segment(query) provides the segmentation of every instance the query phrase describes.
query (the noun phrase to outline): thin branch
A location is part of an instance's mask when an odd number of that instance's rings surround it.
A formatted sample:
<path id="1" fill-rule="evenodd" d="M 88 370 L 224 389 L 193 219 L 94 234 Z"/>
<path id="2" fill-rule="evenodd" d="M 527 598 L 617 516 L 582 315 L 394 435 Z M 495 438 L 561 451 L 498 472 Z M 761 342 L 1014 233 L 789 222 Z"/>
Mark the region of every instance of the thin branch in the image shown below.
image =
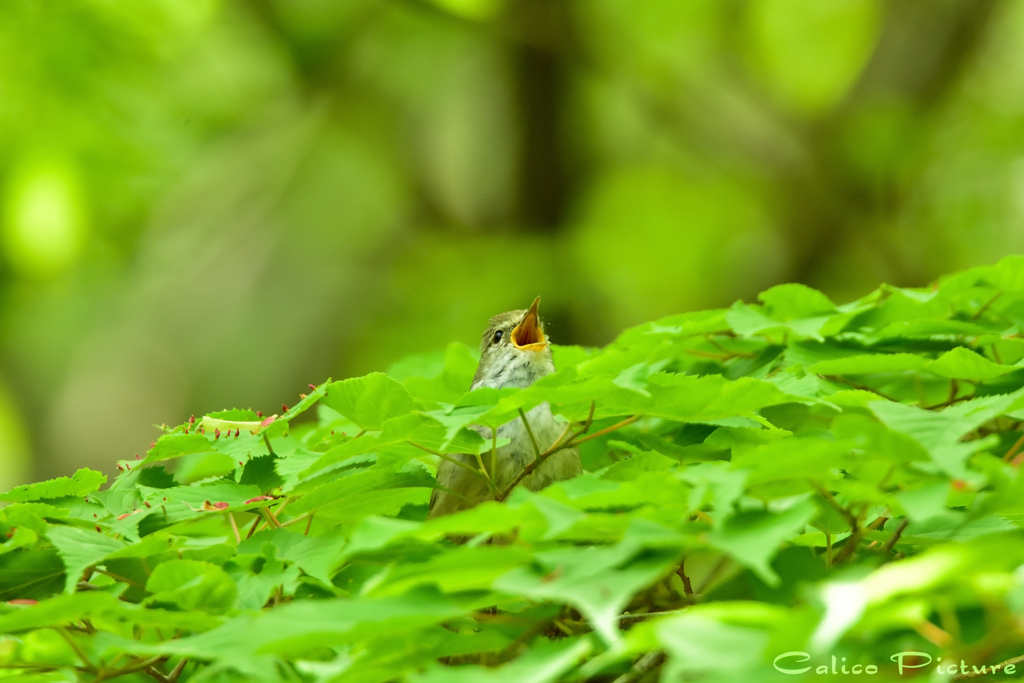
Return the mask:
<path id="1" fill-rule="evenodd" d="M 301 514 L 298 516 L 281 524 L 281 528 L 285 528 L 299 522 L 307 519 L 313 516 L 313 511 Z"/>
<path id="2" fill-rule="evenodd" d="M 1004 661 L 996 665 L 988 667 L 988 672 L 993 673 L 998 669 L 1004 670 L 1008 666 L 1024 663 L 1024 655 L 1020 655 Z M 975 670 L 974 671 L 957 675 L 950 679 L 952 681 L 968 680 L 986 674 Z"/>
<path id="3" fill-rule="evenodd" d="M 527 418 L 521 407 L 518 410 L 520 417 L 529 437 L 534 450 L 535 460 L 539 460 L 541 457 L 541 452 L 539 448 L 538 443 Z"/>
<path id="4" fill-rule="evenodd" d="M 669 610 L 640 613 L 624 613 L 618 617 L 619 623 L 631 621 L 639 621 L 647 619 L 679 615 L 688 613 L 688 609 L 678 609 L 674 610 Z"/>
<path id="5" fill-rule="evenodd" d="M 820 375 L 823 379 L 848 385 L 856 389 L 873 393 L 886 399 L 894 402 L 898 402 L 897 400 L 878 390 L 866 385 L 855 382 L 839 375 Z"/>
<path id="6" fill-rule="evenodd" d="M 174 683 L 179 677 L 188 660 L 187 658 L 183 657 L 179 661 L 171 672 L 167 677 L 168 683 Z"/>
<path id="7" fill-rule="evenodd" d="M 133 580 L 111 572 L 105 569 L 98 568 L 94 568 L 94 571 L 98 573 L 103 574 L 117 581 L 127 583 L 135 587 L 145 590 L 145 586 Z"/>
<path id="8" fill-rule="evenodd" d="M 970 394 L 942 402 L 938 404 L 927 406 L 921 406 L 921 408 L 928 410 L 935 410 L 947 407 L 954 404 L 975 398 L 975 394 Z"/>
<path id="9" fill-rule="evenodd" d="M 95 666 L 79 645 L 68 632 L 66 628 L 62 627 L 54 628 L 68 643 L 85 666 L 89 671 L 94 672 L 97 670 Z"/>
<path id="10" fill-rule="evenodd" d="M 294 499 L 290 496 L 286 496 L 284 500 L 280 506 L 274 511 L 270 511 L 268 505 L 268 511 L 276 522 L 278 518 L 284 510 L 287 505 Z"/>
<path id="11" fill-rule="evenodd" d="M 470 472 L 479 477 L 486 479 L 487 477 L 481 472 L 465 463 L 464 463 L 445 454 L 412 441 L 407 442 L 414 447 L 436 456 L 460 467 Z"/>
<path id="12" fill-rule="evenodd" d="M 241 538 L 239 530 L 236 522 L 231 512 L 227 512 L 226 515 L 228 519 L 234 535 L 236 539 L 236 544 L 241 544 Z"/>
<path id="13" fill-rule="evenodd" d="M 1024 443 L 1024 433 L 1012 446 L 1008 451 L 1002 458 L 1004 462 L 1008 462 L 1012 461 L 1013 457 L 1021 447 Z"/>
<path id="14" fill-rule="evenodd" d="M 645 677 L 648 673 L 662 665 L 665 660 L 665 653 L 659 650 L 655 650 L 646 654 L 637 661 L 629 671 L 615 679 L 613 683 L 636 683 Z"/>
<path id="15" fill-rule="evenodd" d="M 811 484 L 822 497 L 835 509 L 841 514 L 851 528 L 851 532 L 856 532 L 858 527 L 858 520 L 849 510 L 841 506 L 835 499 L 832 494 L 819 483 L 813 480 L 808 480 Z"/>
<path id="16" fill-rule="evenodd" d="M 268 524 L 273 526 L 277 528 L 281 528 L 280 524 L 272 514 L 264 507 L 260 507 L 258 510 L 259 514 L 265 519 Z"/>
<path id="17" fill-rule="evenodd" d="M 250 528 L 246 536 L 247 539 L 253 536 L 257 528 L 258 524 L 262 521 L 262 517 L 257 513 L 255 517 L 254 521 Z"/>
<path id="18" fill-rule="evenodd" d="M 704 358 L 708 358 L 720 361 L 727 361 L 737 357 L 742 357 L 738 354 L 721 354 L 695 349 L 687 349 L 686 352 L 692 355 Z"/>
<path id="19" fill-rule="evenodd" d="M 95 680 L 94 683 L 141 671 L 145 671 L 154 665 L 166 659 L 167 655 L 159 655 L 148 659 L 135 662 L 119 669 L 100 671 Z"/>
<path id="20" fill-rule="evenodd" d="M 905 529 L 908 524 L 908 519 L 904 518 L 892 535 L 886 542 L 881 551 L 883 556 L 887 557 Z"/>
<path id="21" fill-rule="evenodd" d="M 636 414 L 616 424 L 582 438 L 573 441 L 567 444 L 563 447 L 575 447 L 587 441 L 597 438 L 613 431 L 615 431 L 635 422 L 641 418 L 641 414 Z"/>
<path id="22" fill-rule="evenodd" d="M 730 355 L 752 359 L 756 358 L 758 354 L 747 352 L 733 351 L 726 348 L 718 342 L 710 335 L 705 335 L 705 340 L 723 352 Z"/>
<path id="23" fill-rule="evenodd" d="M 553 445 L 525 466 L 507 487 L 495 496 L 495 501 L 502 502 L 518 484 L 538 468 L 548 458 L 559 451 L 577 446 L 582 443 L 633 423 L 641 417 L 639 414 L 626 419 L 617 424 L 580 439 L 574 438 L 589 429 L 594 409 L 594 404 L 592 401 L 590 415 L 582 430 L 573 435 L 573 437 L 566 441 L 557 440 Z"/>
<path id="24" fill-rule="evenodd" d="M 866 527 L 856 528 L 846 540 L 840 552 L 835 556 L 833 564 L 841 563 L 853 555 L 860 543 L 865 533 L 878 527 L 886 517 L 880 515 Z"/>
<path id="25" fill-rule="evenodd" d="M 1003 293 L 1003 291 L 999 291 L 984 304 L 971 316 L 971 321 L 977 320 Z"/>
<path id="26" fill-rule="evenodd" d="M 491 458 L 491 472 L 495 472 L 496 464 L 496 451 L 497 429 L 492 429 L 492 434 L 491 441 L 492 439 Z"/>
<path id="27" fill-rule="evenodd" d="M 313 513 L 310 513 L 307 517 L 307 521 L 304 533 L 305 536 L 308 536 L 311 526 L 313 519 Z"/>
<path id="28" fill-rule="evenodd" d="M 994 359 L 997 363 L 1002 364 L 1002 361 L 995 342 L 993 342 L 991 346 L 991 351 Z"/>
<path id="29" fill-rule="evenodd" d="M 680 563 L 676 573 L 680 576 L 684 587 L 684 591 L 686 595 L 691 597 L 693 596 L 693 592 L 690 580 L 685 572 L 684 565 L 684 560 L 680 560 Z"/>

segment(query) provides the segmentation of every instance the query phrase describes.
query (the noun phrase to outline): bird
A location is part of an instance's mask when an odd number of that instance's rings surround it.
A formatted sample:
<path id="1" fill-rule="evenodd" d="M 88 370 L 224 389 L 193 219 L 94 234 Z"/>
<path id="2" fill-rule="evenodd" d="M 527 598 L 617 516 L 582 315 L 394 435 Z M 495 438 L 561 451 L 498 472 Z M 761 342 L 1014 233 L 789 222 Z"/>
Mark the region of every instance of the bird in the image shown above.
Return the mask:
<path id="1" fill-rule="evenodd" d="M 511 387 L 526 388 L 542 377 L 555 372 L 550 344 L 538 316 L 539 295 L 528 309 L 505 312 L 491 318 L 481 338 L 479 363 L 470 388 L 490 387 L 499 389 Z M 435 477 L 440 488 L 434 489 L 430 499 L 428 518 L 434 518 L 470 508 L 481 502 L 495 499 L 487 480 L 448 460 L 441 460 Z M 488 452 L 480 459 L 493 483 L 493 490 L 504 491 L 537 455 L 530 433 L 520 417 L 498 427 L 497 437 L 510 439 L 508 444 L 496 448 L 492 471 Z M 575 446 L 556 451 L 520 482 L 532 492 L 541 489 L 553 482 L 572 478 L 582 471 L 579 449 Z M 540 452 L 547 450 L 563 433 L 565 424 L 556 420 L 548 403 L 544 402 L 524 414 Z M 468 454 L 457 454 L 449 457 L 479 471 L 477 456 Z M 475 424 L 472 428 L 488 441 L 492 440 L 492 430 Z"/>

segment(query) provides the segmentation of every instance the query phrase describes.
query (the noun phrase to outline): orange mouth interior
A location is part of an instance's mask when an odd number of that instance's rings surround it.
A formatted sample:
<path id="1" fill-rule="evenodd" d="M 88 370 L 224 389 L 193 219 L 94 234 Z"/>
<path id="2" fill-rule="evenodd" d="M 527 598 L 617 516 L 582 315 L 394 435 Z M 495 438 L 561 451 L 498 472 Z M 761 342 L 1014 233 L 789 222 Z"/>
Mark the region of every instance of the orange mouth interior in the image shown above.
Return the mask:
<path id="1" fill-rule="evenodd" d="M 538 295 L 522 322 L 512 332 L 511 340 L 516 349 L 540 351 L 547 347 L 547 340 L 540 327 L 537 312 L 539 305 L 540 298 Z"/>

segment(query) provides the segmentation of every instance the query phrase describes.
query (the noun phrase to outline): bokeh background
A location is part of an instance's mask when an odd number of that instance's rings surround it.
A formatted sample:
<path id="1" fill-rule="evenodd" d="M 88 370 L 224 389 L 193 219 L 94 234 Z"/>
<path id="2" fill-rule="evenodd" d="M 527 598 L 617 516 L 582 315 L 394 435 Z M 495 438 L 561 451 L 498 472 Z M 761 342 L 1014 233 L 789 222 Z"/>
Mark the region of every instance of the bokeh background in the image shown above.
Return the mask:
<path id="1" fill-rule="evenodd" d="M 555 342 L 600 345 L 628 325 L 674 312 L 727 305 L 782 281 L 806 282 L 844 303 L 884 282 L 918 286 L 945 272 L 995 260 L 1024 246 L 1024 2 L 989 0 L 151 0 L 145 2 L 5 0 L 0 24 L 0 488 L 89 466 L 109 471 L 115 459 L 144 451 L 162 422 L 178 423 L 192 413 L 237 406 L 276 412 L 310 383 L 384 368 L 404 354 L 442 349 L 450 339 L 474 343 L 488 316 L 544 297 L 542 312 Z"/>

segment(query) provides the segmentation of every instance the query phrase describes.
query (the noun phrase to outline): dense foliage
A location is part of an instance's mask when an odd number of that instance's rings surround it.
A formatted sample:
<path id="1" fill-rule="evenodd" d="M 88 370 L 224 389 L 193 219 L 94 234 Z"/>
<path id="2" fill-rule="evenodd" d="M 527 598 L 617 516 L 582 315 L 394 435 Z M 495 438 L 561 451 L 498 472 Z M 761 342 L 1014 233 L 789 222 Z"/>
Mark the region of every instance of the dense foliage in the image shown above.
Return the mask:
<path id="1" fill-rule="evenodd" d="M 840 302 L 851 301 L 884 281 L 906 287 L 1024 251 L 1024 3 L 1007 0 L 305 0 L 5 0 L 0 19 L 0 208 L 0 490 L 89 467 L 111 475 L 112 453 L 133 453 L 152 439 L 152 425 L 229 406 L 275 406 L 314 378 L 359 376 L 451 340 L 472 340 L 490 315 L 527 304 L 539 292 L 559 343 L 604 346 L 622 329 L 673 313 L 728 306 L 779 282 L 804 282 Z"/>
<path id="2" fill-rule="evenodd" d="M 878 665 L 876 679 L 899 675 L 893 653 L 918 652 L 903 665 L 924 667 L 930 657 L 992 665 L 1020 653 L 1024 602 L 1024 480 L 1018 473 L 1024 454 L 1024 258 L 1010 258 L 915 290 L 884 286 L 858 301 L 837 307 L 819 292 L 799 284 L 780 285 L 761 294 L 759 304 L 677 315 L 627 330 L 604 350 L 556 347 L 557 372 L 525 390 L 466 390 L 476 364 L 473 351 L 455 343 L 442 353 L 409 358 L 384 373 L 320 384 L 277 417 L 230 409 L 166 429 L 143 458 L 121 461 L 122 473 L 104 490 L 105 476 L 91 471 L 9 490 L 0 523 L 0 667 L 24 680 L 408 681 L 757 680 L 776 675 L 772 661 L 785 652 L 808 652 L 811 665 Z M 499 425 L 545 400 L 566 420 L 563 443 L 581 444 L 585 474 L 534 494 L 517 488 L 506 498 L 449 517 L 425 520 L 437 458 L 467 450 L 486 458 L 493 447 L 467 426 Z M 296 419 L 316 407 L 316 421 Z"/>

